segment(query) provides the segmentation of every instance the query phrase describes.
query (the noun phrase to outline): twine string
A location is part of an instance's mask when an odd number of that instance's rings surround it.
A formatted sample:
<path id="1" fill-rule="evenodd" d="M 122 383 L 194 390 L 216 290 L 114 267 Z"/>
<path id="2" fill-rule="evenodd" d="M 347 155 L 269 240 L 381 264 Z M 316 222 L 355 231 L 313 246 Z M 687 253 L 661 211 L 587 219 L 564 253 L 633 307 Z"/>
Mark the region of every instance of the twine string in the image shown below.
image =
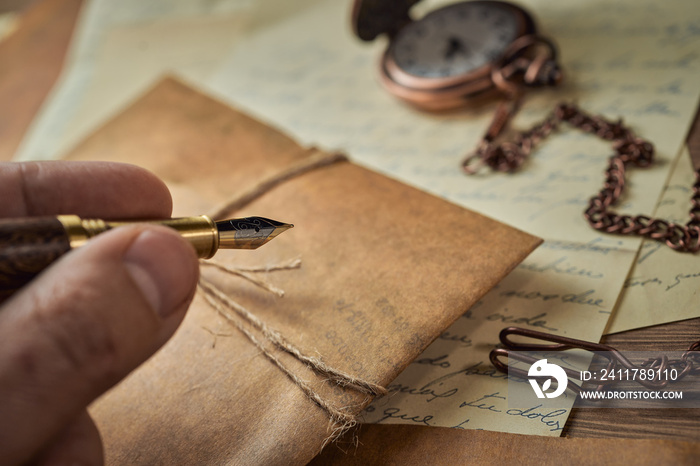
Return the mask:
<path id="1" fill-rule="evenodd" d="M 231 298 L 208 279 L 201 276 L 197 288 L 208 304 L 249 339 L 261 352 L 270 361 L 286 375 L 309 399 L 326 412 L 335 427 L 330 435 L 324 442 L 322 447 L 337 439 L 357 424 L 357 416 L 351 412 L 353 405 L 340 408 L 336 407 L 313 389 L 309 383 L 297 375 L 282 362 L 272 351 L 265 342 L 271 343 L 274 347 L 290 355 L 304 364 L 307 368 L 331 381 L 340 387 L 352 389 L 371 397 L 387 394 L 387 390 L 379 385 L 352 375 L 329 366 L 318 357 L 308 356 L 290 342 L 280 333 L 266 324 L 252 312 Z M 230 213 L 243 207 L 275 187 L 288 180 L 313 170 L 347 160 L 345 154 L 324 152 L 314 148 L 304 150 L 311 154 L 279 172 L 264 178 L 253 186 L 225 202 L 209 216 L 215 220 L 223 218 Z M 300 268 L 301 262 L 300 257 L 281 263 L 266 267 L 239 268 L 226 265 L 212 260 L 199 262 L 203 266 L 217 269 L 225 273 L 245 279 L 259 287 L 280 297 L 284 295 L 283 291 L 268 281 L 255 275 L 256 273 Z M 259 339 L 242 321 L 246 322 L 262 335 L 263 340 Z"/>
<path id="2" fill-rule="evenodd" d="M 221 220 L 230 212 L 236 211 L 282 183 L 298 176 L 322 167 L 328 166 L 339 162 L 348 160 L 346 155 L 341 153 L 330 153 L 322 151 L 315 147 L 311 147 L 303 150 L 311 154 L 306 157 L 278 172 L 272 174 L 262 179 L 250 188 L 239 193 L 215 209 L 209 216 L 215 220 Z"/>
<path id="3" fill-rule="evenodd" d="M 220 270 L 229 274 L 236 275 L 243 278 L 267 291 L 272 293 L 279 297 L 284 297 L 284 291 L 276 287 L 268 281 L 254 276 L 249 272 L 265 272 L 290 269 L 299 268 L 301 264 L 301 258 L 296 258 L 286 262 L 272 266 L 243 268 L 237 267 L 232 267 L 212 260 L 208 261 L 201 261 L 200 264 L 204 266 L 209 266 Z"/>
<path id="4" fill-rule="evenodd" d="M 386 389 L 374 383 L 360 379 L 342 371 L 332 368 L 316 357 L 305 355 L 278 332 L 267 325 L 253 313 L 232 299 L 210 281 L 201 277 L 199 285 L 205 296 L 213 297 L 218 301 L 215 309 L 228 319 L 231 313 L 219 311 L 222 304 L 225 309 L 233 311 L 262 333 L 263 336 L 279 349 L 284 351 L 303 362 L 312 370 L 327 377 L 336 384 L 345 387 L 350 387 L 360 392 L 373 396 L 386 395 Z M 215 262 L 203 263 L 246 278 L 262 288 L 266 288 L 266 284 L 255 278 L 250 278 L 232 271 L 233 267 L 223 266 Z M 277 266 L 276 270 L 298 268 L 301 260 L 297 259 L 290 262 L 287 267 Z"/>

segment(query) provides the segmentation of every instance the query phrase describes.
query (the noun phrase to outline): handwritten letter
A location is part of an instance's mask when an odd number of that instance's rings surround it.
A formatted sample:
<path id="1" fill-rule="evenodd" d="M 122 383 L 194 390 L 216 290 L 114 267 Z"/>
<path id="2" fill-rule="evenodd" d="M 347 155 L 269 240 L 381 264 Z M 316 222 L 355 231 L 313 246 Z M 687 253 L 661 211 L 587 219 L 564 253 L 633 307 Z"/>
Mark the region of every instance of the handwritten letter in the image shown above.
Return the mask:
<path id="1" fill-rule="evenodd" d="M 698 317 L 700 313 L 700 261 L 697 254 L 682 254 L 674 251 L 657 242 L 644 240 L 636 262 L 625 283 L 624 290 L 617 308 L 607 330 L 612 333 L 644 326 Z M 687 223 L 692 186 L 695 177 L 687 150 L 684 150 L 674 169 L 655 213 L 656 217 L 682 224 Z"/>
<path id="2" fill-rule="evenodd" d="M 306 143 L 344 150 L 358 163 L 545 238 L 545 244 L 444 334 L 390 386 L 392 394 L 373 403 L 366 414 L 367 422 L 406 423 L 559 435 L 568 413 L 568 407 L 556 412 L 507 413 L 507 385 L 487 360 L 503 326 L 515 325 L 599 341 L 641 243 L 640 239 L 602 235 L 589 228 L 581 214 L 590 199 L 602 186 L 604 169 L 612 150 L 609 144 L 565 128 L 540 145 L 519 174 L 465 177 L 459 169 L 460 160 L 477 144 L 488 124 L 497 103 L 442 115 L 420 112 L 391 97 L 378 83 L 377 64 L 386 42 L 384 37 L 368 45 L 353 37 L 349 27 L 350 3 L 329 0 L 244 40 L 210 84 L 219 95 L 278 126 Z M 659 163 L 647 170 L 630 170 L 630 180 L 621 211 L 635 213 L 652 212 L 693 115 L 700 91 L 697 22 L 687 14 L 687 4 L 679 0 L 662 4 L 654 1 L 588 2 L 531 0 L 522 2 L 535 16 L 543 34 L 553 38 L 559 46 L 566 79 L 561 89 L 534 92 L 527 100 L 514 125 L 524 128 L 546 115 L 559 100 L 575 101 L 590 113 L 601 113 L 611 119 L 621 118 L 639 134 L 655 142 Z M 419 15 L 446 2 L 424 1 L 419 6 Z"/>
<path id="3" fill-rule="evenodd" d="M 570 392 L 557 409 L 531 416 L 523 415 L 508 407 L 508 380 L 489 363 L 489 353 L 498 341 L 498 334 L 503 327 L 514 326 L 595 340 L 600 338 L 600 323 L 606 322 L 617 295 L 616 289 L 622 285 L 624 274 L 609 272 L 609 265 L 615 262 L 630 263 L 632 253 L 615 249 L 598 242 L 586 244 L 553 241 L 545 243 L 478 303 L 449 328 L 388 387 L 391 394 L 374 402 L 365 413 L 366 422 L 411 423 L 420 418 L 422 424 L 545 435 L 559 435 L 567 418 L 573 399 Z M 524 389 L 531 390 L 526 382 Z"/>

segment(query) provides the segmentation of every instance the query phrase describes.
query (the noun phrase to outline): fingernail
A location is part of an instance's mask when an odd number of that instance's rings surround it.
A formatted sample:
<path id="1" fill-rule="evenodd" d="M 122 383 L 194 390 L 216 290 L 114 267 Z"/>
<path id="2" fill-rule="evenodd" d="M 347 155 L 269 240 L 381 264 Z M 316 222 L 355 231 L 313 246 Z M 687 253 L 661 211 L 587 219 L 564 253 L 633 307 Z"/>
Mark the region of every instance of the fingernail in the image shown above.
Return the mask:
<path id="1" fill-rule="evenodd" d="M 124 266 L 152 308 L 163 318 L 167 317 L 182 307 L 182 303 L 191 297 L 198 277 L 198 269 L 196 256 L 192 247 L 174 233 L 169 231 L 164 227 L 149 227 L 139 234 L 129 248 L 124 256 Z"/>

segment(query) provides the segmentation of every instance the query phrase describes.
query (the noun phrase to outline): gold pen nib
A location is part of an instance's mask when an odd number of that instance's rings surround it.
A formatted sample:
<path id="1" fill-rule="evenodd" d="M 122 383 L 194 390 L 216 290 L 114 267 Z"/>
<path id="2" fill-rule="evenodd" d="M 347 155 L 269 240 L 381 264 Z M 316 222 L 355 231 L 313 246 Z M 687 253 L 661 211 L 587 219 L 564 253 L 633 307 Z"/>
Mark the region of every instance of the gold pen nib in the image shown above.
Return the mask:
<path id="1" fill-rule="evenodd" d="M 293 225 L 261 217 L 248 217 L 244 218 L 218 221 L 215 223 L 219 233 L 219 249 L 256 249 L 265 244 L 283 232 L 293 227 Z"/>

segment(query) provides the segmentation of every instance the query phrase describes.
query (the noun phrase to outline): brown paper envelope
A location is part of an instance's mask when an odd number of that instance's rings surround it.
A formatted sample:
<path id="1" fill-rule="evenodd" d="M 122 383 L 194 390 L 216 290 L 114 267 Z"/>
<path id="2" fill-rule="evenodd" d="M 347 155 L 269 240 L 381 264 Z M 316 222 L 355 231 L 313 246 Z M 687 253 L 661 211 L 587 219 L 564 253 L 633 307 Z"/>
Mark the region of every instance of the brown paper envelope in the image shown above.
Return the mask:
<path id="1" fill-rule="evenodd" d="M 533 465 L 593 464 L 598 465 L 697 465 L 700 452 L 700 444 L 680 441 L 648 439 L 601 439 L 579 438 L 574 439 L 532 436 L 497 432 L 403 425 L 363 425 L 355 436 L 360 446 L 351 445 L 341 439 L 337 446 L 329 446 L 312 462 L 312 466 L 331 464 L 338 466 L 377 464 L 386 465 L 424 464 L 439 465 L 468 464 L 472 466 L 502 464 Z"/>
<path id="2" fill-rule="evenodd" d="M 534 237 L 353 164 L 340 161 L 286 181 L 229 216 L 258 215 L 296 224 L 293 228 L 256 251 L 220 251 L 214 259 L 230 265 L 267 267 L 300 256 L 301 268 L 259 274 L 287 293 L 281 298 L 241 279 L 202 267 L 202 274 L 307 355 L 319 357 L 329 366 L 384 387 L 432 341 L 514 267 L 540 242 Z M 314 458 L 335 427 L 328 414 L 258 348 L 199 296 L 176 335 L 156 356 L 91 407 L 103 435 L 109 464 L 213 464 L 236 463 L 303 464 Z M 281 133 L 174 80 L 167 79 L 68 154 L 71 160 L 99 159 L 134 163 L 148 168 L 165 180 L 173 191 L 177 213 L 190 215 L 207 212 L 233 195 L 309 156 L 309 152 Z M 329 405 L 356 415 L 372 398 L 351 388 L 342 388 L 288 354 L 275 349 L 258 331 L 253 332 L 268 352 Z"/>

